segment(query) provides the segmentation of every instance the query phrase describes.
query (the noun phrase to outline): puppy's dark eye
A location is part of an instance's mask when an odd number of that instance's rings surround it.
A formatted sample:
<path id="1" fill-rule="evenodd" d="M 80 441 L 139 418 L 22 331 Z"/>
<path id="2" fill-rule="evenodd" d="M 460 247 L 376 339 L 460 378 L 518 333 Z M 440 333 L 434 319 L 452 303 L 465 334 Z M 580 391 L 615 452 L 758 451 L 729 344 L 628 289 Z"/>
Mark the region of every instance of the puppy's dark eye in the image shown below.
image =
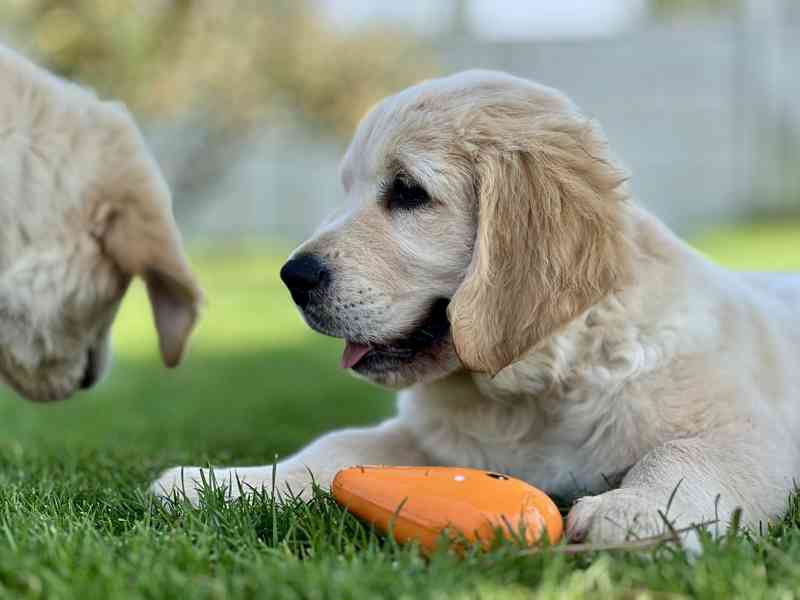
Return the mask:
<path id="1" fill-rule="evenodd" d="M 386 205 L 389 210 L 412 210 L 424 206 L 430 202 L 430 197 L 423 187 L 415 182 L 402 177 L 396 177 L 387 191 L 386 196 Z"/>

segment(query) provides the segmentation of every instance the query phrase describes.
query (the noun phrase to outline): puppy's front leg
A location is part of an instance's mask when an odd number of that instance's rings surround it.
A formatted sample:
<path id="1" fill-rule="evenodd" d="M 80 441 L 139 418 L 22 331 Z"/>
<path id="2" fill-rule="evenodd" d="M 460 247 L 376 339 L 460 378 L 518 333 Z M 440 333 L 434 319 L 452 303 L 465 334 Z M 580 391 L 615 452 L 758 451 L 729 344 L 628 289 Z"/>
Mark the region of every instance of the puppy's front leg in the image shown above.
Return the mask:
<path id="1" fill-rule="evenodd" d="M 312 486 L 312 480 L 324 489 L 328 489 L 335 475 L 340 469 L 359 464 L 414 465 L 426 465 L 429 461 L 411 432 L 399 419 L 392 419 L 375 427 L 343 430 L 330 433 L 318 439 L 298 453 L 275 465 L 275 491 L 279 494 L 288 491 L 308 497 Z M 172 497 L 177 492 L 180 497 L 184 496 L 196 506 L 199 502 L 199 490 L 202 486 L 202 480 L 211 481 L 212 470 L 193 467 L 174 467 L 164 472 L 151 486 L 151 492 L 160 497 Z M 255 490 L 273 490 L 273 465 L 268 466 L 213 469 L 213 478 L 218 485 L 225 487 L 231 499 Z"/>
<path id="2" fill-rule="evenodd" d="M 619 488 L 596 496 L 584 497 L 577 502 L 568 515 L 567 534 L 573 541 L 585 540 L 597 543 L 612 543 L 664 533 L 667 528 L 663 514 L 673 527 L 680 528 L 711 521 L 718 521 L 709 528 L 712 533 L 721 533 L 727 529 L 734 511 L 742 508 L 742 525 L 758 529 L 758 525 L 779 517 L 785 512 L 797 463 L 795 447 L 790 440 L 766 433 L 749 432 L 745 434 L 718 434 L 672 441 L 652 450 L 629 471 Z M 696 535 L 692 534 L 684 539 L 690 546 L 698 544 Z"/>

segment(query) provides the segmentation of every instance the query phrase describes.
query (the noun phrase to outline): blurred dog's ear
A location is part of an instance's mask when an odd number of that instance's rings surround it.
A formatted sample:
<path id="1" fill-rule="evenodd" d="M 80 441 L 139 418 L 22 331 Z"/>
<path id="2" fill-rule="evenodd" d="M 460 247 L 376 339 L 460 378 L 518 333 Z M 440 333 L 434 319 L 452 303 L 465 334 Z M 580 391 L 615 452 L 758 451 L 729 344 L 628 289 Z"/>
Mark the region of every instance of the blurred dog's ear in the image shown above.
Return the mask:
<path id="1" fill-rule="evenodd" d="M 138 147 L 134 163 L 125 166 L 126 173 L 122 181 L 117 181 L 118 189 L 114 191 L 115 199 L 102 204 L 95 221 L 98 234 L 107 253 L 115 262 L 121 271 L 131 276 L 141 276 L 145 281 L 159 338 L 160 350 L 165 364 L 169 367 L 177 366 L 183 357 L 186 345 L 203 303 L 203 295 L 186 257 L 180 233 L 173 217 L 169 191 L 158 169 L 143 147 Z"/>
<path id="2" fill-rule="evenodd" d="M 449 312 L 455 349 L 462 363 L 470 370 L 494 374 L 515 361 L 614 290 L 622 286 L 630 269 L 630 251 L 626 243 L 625 173 L 608 160 L 605 141 L 589 122 L 574 116 L 547 116 L 532 119 L 515 130 L 508 140 L 490 148 L 483 144 L 476 165 L 476 193 L 478 197 L 478 225 L 472 262 L 466 277 L 450 303 Z M 489 124 L 488 130 L 502 131 L 503 124 Z"/>

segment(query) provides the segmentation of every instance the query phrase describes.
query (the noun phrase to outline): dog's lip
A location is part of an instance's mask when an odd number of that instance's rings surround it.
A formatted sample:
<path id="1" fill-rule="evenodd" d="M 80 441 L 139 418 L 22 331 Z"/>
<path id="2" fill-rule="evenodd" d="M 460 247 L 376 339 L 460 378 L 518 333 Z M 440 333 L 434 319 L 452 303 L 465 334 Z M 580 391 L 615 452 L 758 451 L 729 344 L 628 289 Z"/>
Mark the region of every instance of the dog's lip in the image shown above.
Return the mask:
<path id="1" fill-rule="evenodd" d="M 79 383 L 79 389 L 86 390 L 94 386 L 94 384 L 98 381 L 100 372 L 99 367 L 99 352 L 94 348 L 90 348 L 86 353 L 86 364 Z"/>
<path id="2" fill-rule="evenodd" d="M 345 345 L 342 356 L 341 364 L 344 369 L 356 368 L 367 357 L 372 354 L 383 354 L 397 358 L 412 358 L 420 351 L 428 348 L 448 335 L 450 330 L 450 325 L 447 315 L 448 298 L 439 298 L 433 302 L 425 319 L 405 337 L 383 342 L 345 338 Z"/>

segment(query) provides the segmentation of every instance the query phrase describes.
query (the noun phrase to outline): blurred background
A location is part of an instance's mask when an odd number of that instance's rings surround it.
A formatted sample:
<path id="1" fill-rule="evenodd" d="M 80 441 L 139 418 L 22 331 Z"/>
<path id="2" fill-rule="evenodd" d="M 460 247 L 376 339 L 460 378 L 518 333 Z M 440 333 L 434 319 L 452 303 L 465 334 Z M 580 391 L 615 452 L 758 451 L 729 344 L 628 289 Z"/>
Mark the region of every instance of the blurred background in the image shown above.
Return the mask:
<path id="1" fill-rule="evenodd" d="M 355 125 L 376 100 L 422 79 L 474 67 L 503 69 L 562 89 L 604 125 L 614 151 L 632 169 L 635 197 L 711 256 L 737 268 L 800 269 L 800 1 L 788 0 L 405 0 L 401 2 L 352 0 L 7 0 L 0 5 L 1 38 L 59 73 L 127 103 L 140 122 L 173 189 L 176 212 L 211 302 L 185 367 L 169 375 L 159 367 L 147 307 L 140 289 L 134 289 L 114 330 L 119 360 L 113 377 L 92 394 L 46 410 L 11 400 L 0 404 L 0 439 L 20 450 L 35 438 L 58 449 L 70 444 L 116 452 L 126 445 L 134 456 L 152 455 L 156 462 L 263 461 L 292 450 L 329 427 L 372 421 L 391 410 L 390 396 L 336 370 L 342 342 L 315 335 L 304 326 L 276 277 L 286 253 L 336 207 L 342 197 L 336 167 Z"/>
<path id="2" fill-rule="evenodd" d="M 562 89 L 604 124 L 614 150 L 632 168 L 635 196 L 674 226 L 689 234 L 707 225 L 755 217 L 772 217 L 800 210 L 800 170 L 796 165 L 800 136 L 800 1 L 787 0 L 406 0 L 402 2 L 342 0 L 6 0 L 0 9 L 4 38 L 58 72 L 126 102 L 141 121 L 174 190 L 177 211 L 185 230 L 193 237 L 257 235 L 285 238 L 292 242 L 307 234 L 336 204 L 340 191 L 335 168 L 358 119 L 380 98 L 421 79 L 473 67 L 503 69 Z"/>

